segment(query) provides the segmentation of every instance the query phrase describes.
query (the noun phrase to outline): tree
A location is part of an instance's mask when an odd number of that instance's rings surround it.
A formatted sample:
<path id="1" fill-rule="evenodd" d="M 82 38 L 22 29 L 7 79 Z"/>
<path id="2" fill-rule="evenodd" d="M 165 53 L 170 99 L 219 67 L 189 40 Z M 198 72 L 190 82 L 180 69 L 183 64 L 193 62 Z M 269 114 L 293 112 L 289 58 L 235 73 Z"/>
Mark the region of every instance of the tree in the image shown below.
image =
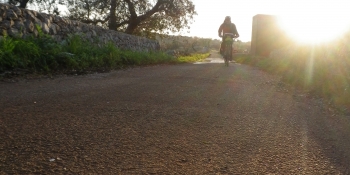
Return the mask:
<path id="1" fill-rule="evenodd" d="M 26 8 L 27 7 L 27 3 L 30 1 L 31 4 L 33 1 L 34 0 L 9 0 L 8 3 L 12 5 L 17 5 L 21 8 Z"/>
<path id="2" fill-rule="evenodd" d="M 188 28 L 193 19 L 193 16 L 196 15 L 195 6 L 191 0 L 67 0 L 70 8 L 68 9 L 70 13 L 69 16 L 72 19 L 81 21 L 85 23 L 103 26 L 112 30 L 124 31 L 125 33 L 139 35 L 150 36 L 156 32 L 160 33 L 177 32 L 184 28 Z"/>
<path id="3" fill-rule="evenodd" d="M 59 13 L 58 4 L 65 5 L 67 6 L 69 13 L 65 15 L 71 19 L 94 25 L 98 25 L 113 30 L 121 31 L 130 34 L 146 36 L 150 37 L 155 35 L 155 33 L 167 34 L 170 32 L 178 32 L 183 29 L 189 28 L 189 24 L 193 21 L 193 16 L 196 15 L 195 7 L 192 0 L 9 0 L 9 3 L 13 5 L 18 5 L 19 7 L 26 8 L 28 4 L 34 5 L 36 10 L 41 12 L 44 11 L 50 14 L 54 13 L 58 15 Z"/>
<path id="4" fill-rule="evenodd" d="M 71 19 L 80 21 L 84 23 L 103 26 L 104 27 L 108 27 L 108 22 L 110 18 L 110 13 L 109 9 L 111 4 L 111 0 L 68 0 L 66 1 L 68 8 L 69 13 L 67 16 Z"/>
<path id="5" fill-rule="evenodd" d="M 40 11 L 40 12 L 45 11 L 50 14 L 54 14 L 59 15 L 60 12 L 57 5 L 59 4 L 63 5 L 65 1 L 61 0 L 8 0 L 8 3 L 12 5 L 15 5 L 21 8 L 27 8 L 28 4 L 30 4 L 34 6 L 35 8 L 35 10 Z"/>

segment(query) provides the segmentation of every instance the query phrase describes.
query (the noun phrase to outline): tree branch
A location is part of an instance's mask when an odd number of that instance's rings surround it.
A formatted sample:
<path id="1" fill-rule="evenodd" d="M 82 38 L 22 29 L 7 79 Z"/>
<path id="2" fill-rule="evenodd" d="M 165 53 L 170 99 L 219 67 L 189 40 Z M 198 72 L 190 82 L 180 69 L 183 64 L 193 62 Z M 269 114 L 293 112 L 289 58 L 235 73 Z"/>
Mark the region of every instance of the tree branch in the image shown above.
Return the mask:
<path id="1" fill-rule="evenodd" d="M 129 21 L 124 21 L 116 25 L 116 28 L 118 28 L 129 23 Z"/>
<path id="2" fill-rule="evenodd" d="M 95 20 L 87 19 L 80 19 L 78 20 L 84 23 L 91 24 L 97 25 L 96 24 L 100 22 L 101 23 L 103 24 L 107 22 L 110 18 L 109 16 L 104 19 L 103 20 L 99 19 L 93 19 Z"/>
<path id="3" fill-rule="evenodd" d="M 131 15 L 131 19 L 136 19 L 137 18 L 137 14 L 136 13 L 134 4 L 129 0 L 124 0 L 128 5 L 129 11 Z"/>
<path id="4" fill-rule="evenodd" d="M 142 21 L 148 18 L 157 12 L 158 12 L 162 9 L 160 7 L 163 3 L 164 5 L 164 0 L 158 0 L 154 7 L 149 11 L 144 14 L 140 16 L 139 17 L 139 21 Z"/>

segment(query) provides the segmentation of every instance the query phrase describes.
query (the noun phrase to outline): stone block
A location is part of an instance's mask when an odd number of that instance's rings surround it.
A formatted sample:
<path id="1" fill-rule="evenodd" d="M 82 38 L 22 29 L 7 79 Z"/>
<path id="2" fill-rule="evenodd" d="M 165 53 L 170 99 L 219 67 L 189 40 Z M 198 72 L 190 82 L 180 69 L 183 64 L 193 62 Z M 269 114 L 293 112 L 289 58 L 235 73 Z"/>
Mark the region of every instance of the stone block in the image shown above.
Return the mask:
<path id="1" fill-rule="evenodd" d="M 23 34 L 21 31 L 15 28 L 11 28 L 7 30 L 9 36 L 17 38 L 22 38 Z"/>
<path id="2" fill-rule="evenodd" d="M 6 11 L 6 19 L 9 20 L 14 20 L 18 19 L 18 16 L 13 10 L 9 9 Z"/>
<path id="3" fill-rule="evenodd" d="M 62 29 L 61 28 L 60 26 L 56 24 L 51 24 L 55 26 L 57 32 L 58 32 Z"/>
<path id="4" fill-rule="evenodd" d="M 36 19 L 37 17 L 40 21 L 44 22 L 45 20 L 45 15 L 40 13 L 37 13 L 36 15 Z"/>
<path id="5" fill-rule="evenodd" d="M 25 26 L 22 20 L 18 20 L 14 22 L 14 27 L 19 30 L 24 30 L 25 28 Z"/>
<path id="6" fill-rule="evenodd" d="M 25 27 L 27 31 L 28 32 L 33 33 L 35 28 L 34 25 L 34 23 L 30 20 L 26 20 L 24 23 Z"/>
<path id="7" fill-rule="evenodd" d="M 38 13 L 38 12 L 32 10 L 28 10 L 36 17 Z"/>
<path id="8" fill-rule="evenodd" d="M 33 13 L 31 12 L 33 11 L 25 11 L 24 15 L 26 18 L 27 19 L 28 19 L 34 22 L 34 21 L 38 20 L 37 19 Z"/>
<path id="9" fill-rule="evenodd" d="M 42 24 L 41 28 L 43 33 L 45 34 L 49 34 L 50 33 L 50 29 L 46 23 L 42 23 Z"/>
<path id="10" fill-rule="evenodd" d="M 53 24 L 49 27 L 50 29 L 49 28 L 50 32 L 51 35 L 56 35 L 57 34 L 57 30 L 56 26 L 58 26 L 56 24 Z"/>
<path id="11" fill-rule="evenodd" d="M 111 41 L 118 47 L 126 49 L 139 50 L 153 50 L 159 48 L 159 44 L 157 41 L 149 40 L 148 39 L 130 35 L 115 31 L 105 29 L 99 26 L 95 26 L 82 23 L 78 21 L 74 21 L 67 19 L 62 18 L 58 16 L 41 13 L 34 11 L 25 9 L 21 9 L 17 7 L 3 4 L 0 3 L 0 33 L 7 33 L 14 37 L 18 37 L 22 36 L 25 37 L 31 35 L 37 37 L 38 35 L 38 30 L 36 29 L 36 25 L 40 27 L 44 34 L 48 34 L 52 36 L 57 40 L 64 40 L 67 36 L 75 34 L 80 34 L 84 37 L 87 42 L 94 42 L 98 45 L 102 46 L 102 45 Z"/>
<path id="12" fill-rule="evenodd" d="M 95 37 L 97 36 L 97 34 L 95 30 L 92 30 L 92 36 Z"/>
<path id="13" fill-rule="evenodd" d="M 40 22 L 42 21 L 36 18 L 36 20 L 34 22 L 34 26 L 36 27 L 39 26 L 37 27 L 42 27 L 42 24 L 44 23 Z"/>
<path id="14" fill-rule="evenodd" d="M 1 29 L 0 27 L 0 35 L 4 35 L 2 36 L 8 35 L 7 30 L 5 29 Z"/>
<path id="15" fill-rule="evenodd" d="M 33 30 L 33 35 L 36 37 L 40 36 L 39 35 L 39 31 L 36 29 Z"/>
<path id="16" fill-rule="evenodd" d="M 3 10 L 7 11 L 5 10 L 9 9 L 9 5 L 5 4 L 1 4 L 1 5 L 0 9 Z"/>
<path id="17" fill-rule="evenodd" d="M 7 29 L 11 28 L 14 24 L 14 21 L 10 20 L 4 20 L 4 22 L 3 20 L 1 24 L 0 22 L 0 28 Z"/>
<path id="18" fill-rule="evenodd" d="M 46 24 L 47 24 L 48 27 L 52 26 L 51 25 L 51 20 L 49 18 L 45 18 L 43 22 Z"/>
<path id="19" fill-rule="evenodd" d="M 75 28 L 75 32 L 82 32 L 82 28 L 78 26 Z"/>
<path id="20" fill-rule="evenodd" d="M 5 18 L 6 16 L 6 10 L 4 8 L 0 8 L 0 17 Z"/>
<path id="21" fill-rule="evenodd" d="M 56 23 L 61 23 L 62 22 L 62 18 L 59 16 L 54 16 L 53 18 L 53 22 Z"/>
<path id="22" fill-rule="evenodd" d="M 21 9 L 15 6 L 13 6 L 12 9 L 16 14 L 17 16 L 22 17 L 23 14 Z"/>

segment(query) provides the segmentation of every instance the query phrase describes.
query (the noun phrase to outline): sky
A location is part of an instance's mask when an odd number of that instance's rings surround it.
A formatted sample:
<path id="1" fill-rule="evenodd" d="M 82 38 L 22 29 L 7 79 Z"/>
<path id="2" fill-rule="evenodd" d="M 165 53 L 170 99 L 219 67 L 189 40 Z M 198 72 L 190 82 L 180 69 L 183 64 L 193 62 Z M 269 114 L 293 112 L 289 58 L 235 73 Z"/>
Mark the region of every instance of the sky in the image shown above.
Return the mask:
<path id="1" fill-rule="evenodd" d="M 186 29 L 178 35 L 194 36 L 206 38 L 220 39 L 218 36 L 218 29 L 226 16 L 231 16 L 232 22 L 235 24 L 240 35 L 240 40 L 246 42 L 251 40 L 252 22 L 253 16 L 260 14 L 274 15 L 278 17 L 281 28 L 286 31 L 286 33 L 297 41 L 307 43 L 328 41 L 340 36 L 346 31 L 350 31 L 350 10 L 347 9 L 350 7 L 350 0 L 214 0 L 192 0 L 198 15 L 194 16 L 194 23 L 190 25 L 191 28 L 188 34 Z"/>
<path id="2" fill-rule="evenodd" d="M 304 42 L 319 42 L 328 41 L 342 34 L 350 28 L 350 10 L 347 9 L 350 7 L 350 0 L 263 0 L 217 0 L 213 1 L 209 0 L 192 0 L 195 6 L 198 15 L 194 17 L 195 21 L 191 26 L 190 33 L 184 32 L 181 34 L 189 36 L 195 36 L 207 38 L 219 39 L 217 32 L 220 25 L 226 16 L 231 16 L 232 22 L 235 24 L 240 35 L 240 40 L 246 42 L 251 40 L 252 22 L 253 16 L 260 14 L 276 15 L 278 17 L 281 28 L 286 31 L 286 33 L 297 41 Z"/>

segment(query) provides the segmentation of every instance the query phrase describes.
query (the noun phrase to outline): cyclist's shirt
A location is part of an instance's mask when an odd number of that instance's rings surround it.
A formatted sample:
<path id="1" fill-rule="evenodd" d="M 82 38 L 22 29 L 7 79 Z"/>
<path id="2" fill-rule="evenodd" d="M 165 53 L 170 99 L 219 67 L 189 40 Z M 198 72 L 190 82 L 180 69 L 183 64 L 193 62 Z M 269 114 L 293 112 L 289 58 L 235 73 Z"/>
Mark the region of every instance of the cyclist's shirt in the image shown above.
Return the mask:
<path id="1" fill-rule="evenodd" d="M 223 23 L 223 25 L 222 23 L 218 31 L 218 32 L 223 34 L 226 33 L 231 33 L 235 34 L 239 35 L 238 34 L 235 24 L 231 23 L 232 24 L 227 24 Z"/>

